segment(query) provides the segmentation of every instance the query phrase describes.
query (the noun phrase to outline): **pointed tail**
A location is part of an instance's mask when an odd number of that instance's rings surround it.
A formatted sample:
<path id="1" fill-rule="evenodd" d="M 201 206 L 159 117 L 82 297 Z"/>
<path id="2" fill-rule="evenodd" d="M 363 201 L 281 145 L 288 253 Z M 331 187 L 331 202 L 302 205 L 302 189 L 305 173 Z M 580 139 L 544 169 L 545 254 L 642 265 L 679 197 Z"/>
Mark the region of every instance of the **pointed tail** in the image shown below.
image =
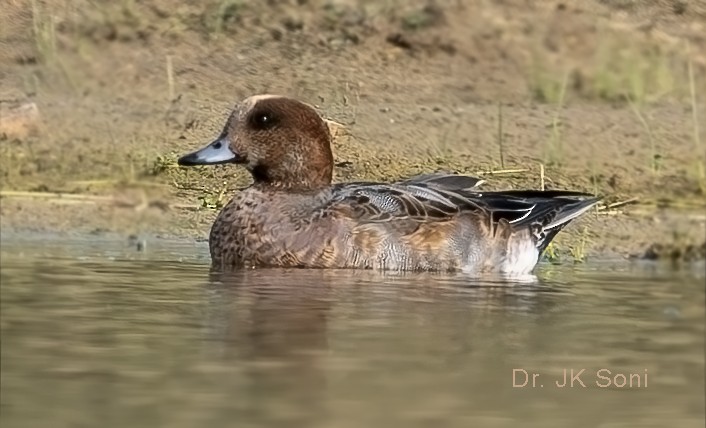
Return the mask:
<path id="1" fill-rule="evenodd" d="M 560 205 L 550 218 L 546 219 L 549 221 L 535 223 L 532 228 L 537 240 L 536 244 L 540 254 L 540 256 L 559 231 L 560 231 L 570 222 L 584 213 L 597 204 L 601 198 L 595 197 L 581 200 L 567 200 L 566 203 Z"/>

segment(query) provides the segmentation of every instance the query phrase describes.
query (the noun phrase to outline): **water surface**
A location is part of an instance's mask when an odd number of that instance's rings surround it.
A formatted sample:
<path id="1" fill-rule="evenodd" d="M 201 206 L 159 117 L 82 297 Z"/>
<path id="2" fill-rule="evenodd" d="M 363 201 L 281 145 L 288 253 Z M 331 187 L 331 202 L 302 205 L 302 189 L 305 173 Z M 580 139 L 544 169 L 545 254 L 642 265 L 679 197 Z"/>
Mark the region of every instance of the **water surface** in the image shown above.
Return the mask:
<path id="1" fill-rule="evenodd" d="M 460 275 L 383 275 L 369 272 L 257 270 L 226 276 L 210 275 L 206 243 L 149 240 L 146 251 L 136 253 L 134 243 L 112 238 L 3 235 L 1 254 L 1 369 L 0 424 L 4 427 L 238 426 L 375 427 L 399 426 L 560 427 L 704 426 L 704 268 L 674 270 L 664 266 L 617 261 L 565 266 L 541 265 L 536 283 L 510 284 L 493 279 L 480 281 Z M 561 388 L 564 370 L 584 371 L 578 380 Z M 632 379 L 622 388 L 611 382 Z"/>

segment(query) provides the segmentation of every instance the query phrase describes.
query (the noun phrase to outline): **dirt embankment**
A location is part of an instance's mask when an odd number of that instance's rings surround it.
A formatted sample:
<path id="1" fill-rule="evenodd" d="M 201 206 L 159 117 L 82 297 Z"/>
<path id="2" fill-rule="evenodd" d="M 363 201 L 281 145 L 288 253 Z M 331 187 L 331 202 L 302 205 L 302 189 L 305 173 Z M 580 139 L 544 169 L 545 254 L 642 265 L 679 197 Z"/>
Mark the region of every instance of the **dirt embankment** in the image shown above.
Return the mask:
<path id="1" fill-rule="evenodd" d="M 603 194 L 607 205 L 619 204 L 576 223 L 557 241 L 557 250 L 571 258 L 599 252 L 641 253 L 657 242 L 665 254 L 693 251 L 703 258 L 706 154 L 702 134 L 706 124 L 706 3 L 679 1 L 551 1 L 307 0 L 257 1 L 233 0 L 132 2 L 10 0 L 0 14 L 0 146 L 3 189 L 1 227 L 86 231 L 101 229 L 204 237 L 216 210 L 248 177 L 240 170 L 226 167 L 181 170 L 173 164 L 178 154 L 190 151 L 216 135 L 232 103 L 253 93 L 284 93 L 317 105 L 323 115 L 343 125 L 335 141 L 336 179 L 391 179 L 440 168 L 486 176 L 489 188 L 532 187 L 571 188 Z"/>

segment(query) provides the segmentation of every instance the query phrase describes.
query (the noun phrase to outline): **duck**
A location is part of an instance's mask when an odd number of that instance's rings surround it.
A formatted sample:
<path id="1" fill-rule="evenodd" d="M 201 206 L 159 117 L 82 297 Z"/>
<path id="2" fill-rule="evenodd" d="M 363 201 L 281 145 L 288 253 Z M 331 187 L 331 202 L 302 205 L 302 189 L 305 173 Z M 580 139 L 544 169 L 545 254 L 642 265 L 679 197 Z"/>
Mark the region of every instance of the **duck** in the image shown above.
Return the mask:
<path id="1" fill-rule="evenodd" d="M 450 173 L 433 172 L 390 182 L 361 181 L 333 183 L 332 139 L 328 125 L 314 107 L 297 99 L 281 95 L 263 94 L 248 97 L 235 105 L 220 135 L 205 147 L 178 158 L 178 164 L 185 167 L 202 165 L 235 164 L 243 166 L 252 175 L 252 184 L 236 193 L 217 216 L 208 235 L 212 270 L 219 271 L 259 268 L 361 269 L 401 271 L 465 272 L 471 274 L 494 273 L 513 275 L 530 274 L 551 241 L 565 226 L 597 204 L 600 198 L 584 192 L 553 190 L 480 191 L 478 178 Z"/>

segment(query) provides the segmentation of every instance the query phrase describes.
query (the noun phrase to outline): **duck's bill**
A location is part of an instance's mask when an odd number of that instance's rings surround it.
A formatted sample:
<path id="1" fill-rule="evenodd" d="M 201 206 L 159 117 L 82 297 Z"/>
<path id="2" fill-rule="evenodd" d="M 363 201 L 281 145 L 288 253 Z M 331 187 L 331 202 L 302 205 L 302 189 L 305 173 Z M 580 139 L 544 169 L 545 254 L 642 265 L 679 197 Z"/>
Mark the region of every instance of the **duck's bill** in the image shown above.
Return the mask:
<path id="1" fill-rule="evenodd" d="M 209 165 L 232 163 L 237 163 L 241 160 L 239 156 L 231 150 L 229 142 L 224 138 L 220 138 L 201 149 L 192 153 L 185 155 L 178 159 L 178 164 L 182 166 Z"/>

